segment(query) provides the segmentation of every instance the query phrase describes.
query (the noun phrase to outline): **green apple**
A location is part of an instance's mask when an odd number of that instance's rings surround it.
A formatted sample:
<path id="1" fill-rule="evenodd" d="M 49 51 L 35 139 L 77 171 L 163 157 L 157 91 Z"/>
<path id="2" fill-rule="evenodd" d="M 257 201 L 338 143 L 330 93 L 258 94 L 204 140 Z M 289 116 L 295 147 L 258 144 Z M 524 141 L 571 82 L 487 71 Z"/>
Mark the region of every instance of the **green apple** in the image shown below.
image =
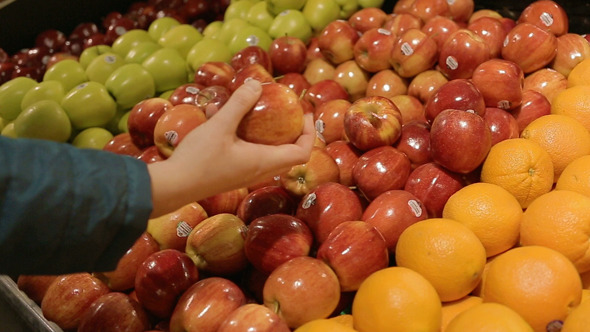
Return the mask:
<path id="1" fill-rule="evenodd" d="M 331 22 L 339 19 L 340 15 L 340 7 L 335 0 L 307 0 L 302 12 L 314 31 L 319 32 L 326 26 Z"/>
<path id="2" fill-rule="evenodd" d="M 132 111 L 130 110 L 128 110 L 124 112 L 120 118 L 117 124 L 117 128 L 119 133 L 127 133 L 129 132 L 127 124 L 130 112 Z"/>
<path id="3" fill-rule="evenodd" d="M 340 13 L 340 19 L 344 19 L 345 20 L 349 19 L 355 12 L 359 10 L 359 7 L 358 0 L 335 0 L 336 2 L 340 7 L 341 8 Z"/>
<path id="4" fill-rule="evenodd" d="M 21 105 L 23 98 L 28 91 L 36 86 L 39 83 L 33 79 L 24 76 L 20 76 L 10 80 L 0 85 L 0 115 L 4 120 L 11 121 L 15 119 L 22 110 Z"/>
<path id="5" fill-rule="evenodd" d="M 115 115 L 117 111 L 117 105 L 115 101 L 103 84 L 93 81 L 89 81 L 79 85 L 67 92 L 62 101 L 61 105 L 69 117 L 72 124 L 75 129 L 83 129 L 91 127 L 101 127 L 106 125 Z"/>
<path id="6" fill-rule="evenodd" d="M 156 19 L 152 21 L 148 27 L 147 31 L 149 35 L 153 41 L 157 41 L 170 29 L 181 24 L 179 21 L 172 17 L 168 16 L 163 16 Z"/>
<path id="7" fill-rule="evenodd" d="M 260 1 L 252 6 L 248 12 L 246 16 L 246 21 L 250 24 L 258 27 L 266 31 L 270 28 L 275 15 L 270 13 L 267 8 L 267 1 Z"/>
<path id="8" fill-rule="evenodd" d="M 120 56 L 124 58 L 132 47 L 142 42 L 149 41 L 154 41 L 147 31 L 142 29 L 133 29 L 129 30 L 115 39 L 111 45 L 112 51 L 116 53 Z"/>
<path id="9" fill-rule="evenodd" d="M 210 61 L 218 61 L 230 63 L 232 55 L 228 45 L 219 39 L 204 38 L 193 46 L 187 55 L 186 61 L 190 71 L 194 73 L 203 63 Z"/>
<path id="10" fill-rule="evenodd" d="M 274 19 L 268 31 L 271 38 L 275 39 L 285 35 L 299 38 L 305 43 L 307 44 L 311 37 L 313 32 L 310 24 L 307 20 L 302 12 L 298 10 L 285 10 L 277 15 Z"/>
<path id="11" fill-rule="evenodd" d="M 223 25 L 223 21 L 216 20 L 211 22 L 206 25 L 202 32 L 203 37 L 206 38 L 210 38 L 215 39 L 219 37 L 219 32 L 220 32 Z"/>
<path id="12" fill-rule="evenodd" d="M 59 103 L 53 100 L 41 100 L 30 105 L 22 111 L 14 121 L 14 131 L 17 137 L 22 138 L 32 138 L 49 140 L 59 142 L 66 142 L 70 136 L 72 128 L 69 117 Z"/>
<path id="13" fill-rule="evenodd" d="M 18 138 L 14 129 L 14 121 L 12 121 L 10 122 L 5 124 L 0 133 L 1 136 L 13 138 Z"/>
<path id="14" fill-rule="evenodd" d="M 292 9 L 297 10 L 301 10 L 307 1 L 308 0 L 267 0 L 265 1 L 268 5 L 268 9 L 271 14 L 277 15 L 285 10 Z"/>
<path id="15" fill-rule="evenodd" d="M 146 41 L 137 44 L 131 48 L 125 57 L 125 62 L 130 63 L 135 63 L 140 64 L 150 55 L 154 52 L 163 47 L 155 41 Z"/>
<path id="16" fill-rule="evenodd" d="M 71 144 L 79 148 L 93 149 L 102 150 L 105 145 L 111 140 L 113 139 L 114 135 L 109 131 L 104 128 L 100 127 L 91 127 L 83 130 L 78 133 L 73 139 Z"/>
<path id="17" fill-rule="evenodd" d="M 66 92 L 72 89 L 76 86 L 89 80 L 86 74 L 85 69 L 78 61 L 71 59 L 66 59 L 56 63 L 46 70 L 45 75 L 44 73 L 43 81 L 52 80 L 59 81 L 63 86 Z"/>
<path id="18" fill-rule="evenodd" d="M 94 45 L 87 48 L 82 51 L 78 59 L 78 61 L 85 70 L 90 63 L 90 62 L 98 56 L 107 53 L 112 53 L 113 51 L 110 45 L 104 45 Z"/>
<path id="19" fill-rule="evenodd" d="M 125 114 L 131 110 L 131 108 L 123 108 L 118 106 L 115 115 L 106 125 L 102 127 L 114 135 L 121 133 L 119 126 L 121 119 Z"/>
<path id="20" fill-rule="evenodd" d="M 165 99 L 169 99 L 169 97 L 173 94 L 175 90 L 173 89 L 172 89 L 160 93 L 157 97 Z"/>
<path id="21" fill-rule="evenodd" d="M 161 92 L 175 88 L 188 82 L 188 74 L 186 61 L 176 49 L 164 47 L 153 53 L 144 60 L 141 65 L 152 75 L 155 83 L 156 92 Z"/>
<path id="22" fill-rule="evenodd" d="M 224 13 L 224 22 L 234 18 L 238 18 L 246 20 L 247 14 L 251 7 L 257 3 L 257 1 L 251 0 L 242 0 L 238 1 L 234 1 L 229 4 L 226 9 Z"/>
<path id="23" fill-rule="evenodd" d="M 125 64 L 125 61 L 123 57 L 116 53 L 108 53 L 102 54 L 93 59 L 87 66 L 85 71 L 89 81 L 94 81 L 99 83 L 104 84 L 106 80 L 111 74 L 114 71 Z"/>
<path id="24" fill-rule="evenodd" d="M 113 71 L 105 81 L 104 85 L 108 92 L 113 96 L 119 107 L 126 108 L 130 108 L 142 100 L 155 96 L 155 82 L 150 72 L 141 65 L 136 63 L 127 63 Z"/>
<path id="25" fill-rule="evenodd" d="M 234 54 L 246 47 L 251 46 L 258 46 L 267 51 L 268 51 L 273 40 L 268 33 L 264 30 L 256 26 L 248 26 L 243 29 L 239 30 L 234 36 L 228 45 L 231 53 Z"/>
<path id="26" fill-rule="evenodd" d="M 35 102 L 42 100 L 53 100 L 60 103 L 64 96 L 66 92 L 60 82 L 52 80 L 44 81 L 39 83 L 25 93 L 21 102 L 21 109 L 24 109 Z"/>
<path id="27" fill-rule="evenodd" d="M 231 18 L 233 19 L 225 20 L 218 33 L 218 39 L 227 44 L 228 44 L 238 31 L 246 27 L 251 26 L 245 19 L 239 18 Z"/>
<path id="28" fill-rule="evenodd" d="M 203 36 L 199 30 L 193 26 L 189 24 L 182 24 L 177 26 L 173 27 L 164 34 L 158 41 L 159 44 L 164 47 L 174 48 L 174 49 L 178 50 L 182 57 L 185 58 L 188 52 L 193 45 L 197 42 L 203 38 Z"/>
<path id="29" fill-rule="evenodd" d="M 357 0 L 360 7 L 364 8 L 373 7 L 377 7 L 381 8 L 383 6 L 384 2 L 384 0 Z"/>

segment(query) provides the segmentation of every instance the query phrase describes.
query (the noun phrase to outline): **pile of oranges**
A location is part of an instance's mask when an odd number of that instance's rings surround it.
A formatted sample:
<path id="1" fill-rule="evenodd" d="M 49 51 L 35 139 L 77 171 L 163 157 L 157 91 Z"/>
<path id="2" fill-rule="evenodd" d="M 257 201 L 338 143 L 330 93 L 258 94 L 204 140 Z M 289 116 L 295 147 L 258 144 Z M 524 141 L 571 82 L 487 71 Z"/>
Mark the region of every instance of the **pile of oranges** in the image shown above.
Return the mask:
<path id="1" fill-rule="evenodd" d="M 527 331 L 552 331 L 573 332 L 588 331 L 590 324 L 590 58 L 577 64 L 567 76 L 568 86 L 557 93 L 551 101 L 551 114 L 538 117 L 523 128 L 518 138 L 507 139 L 494 145 L 482 165 L 480 181 L 467 185 L 450 197 L 445 206 L 441 218 L 431 218 L 412 225 L 401 234 L 395 252 L 396 265 L 373 273 L 357 290 L 350 314 L 312 321 L 298 328 L 296 332 L 331 331 Z"/>

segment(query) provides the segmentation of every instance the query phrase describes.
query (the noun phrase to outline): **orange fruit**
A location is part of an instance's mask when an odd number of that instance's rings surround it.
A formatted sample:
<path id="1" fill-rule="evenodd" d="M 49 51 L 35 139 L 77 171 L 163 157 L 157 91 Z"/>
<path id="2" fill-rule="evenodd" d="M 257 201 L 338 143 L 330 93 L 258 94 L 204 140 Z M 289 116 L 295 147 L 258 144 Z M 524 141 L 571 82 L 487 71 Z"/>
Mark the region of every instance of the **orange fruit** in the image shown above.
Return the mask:
<path id="1" fill-rule="evenodd" d="M 525 127 L 521 133 L 521 137 L 532 140 L 540 144 L 549 154 L 553 163 L 554 171 L 554 182 L 556 182 L 562 172 L 569 163 L 579 157 L 590 154 L 590 132 L 577 120 L 566 115 L 556 114 L 549 114 L 538 118 L 534 120 Z"/>
<path id="2" fill-rule="evenodd" d="M 555 189 L 571 190 L 585 195 L 590 197 L 590 155 L 584 155 L 574 160 L 567 165 L 562 172 L 556 184 Z"/>
<path id="3" fill-rule="evenodd" d="M 564 321 L 562 327 L 561 332 L 575 332 L 586 331 L 590 325 L 590 301 L 585 301 L 571 311 Z"/>
<path id="4" fill-rule="evenodd" d="M 580 276 L 582 280 L 583 288 L 586 289 L 590 289 L 590 271 L 588 271 L 580 274 Z"/>
<path id="5" fill-rule="evenodd" d="M 582 288 L 580 277 L 574 265 L 567 257 L 555 250 L 544 246 L 525 246 L 513 248 L 499 255 L 492 260 L 486 272 L 481 289 L 481 296 L 484 302 L 494 302 L 506 305 L 515 311 L 529 323 L 535 331 L 545 332 L 547 325 L 553 321 L 565 319 L 569 312 L 581 302 Z"/>
<path id="6" fill-rule="evenodd" d="M 498 303 L 488 302 L 490 303 L 482 303 L 469 308 L 456 316 L 449 324 L 446 330 L 448 332 L 482 331 L 491 332 L 533 332 L 533 328 L 516 312 L 512 309 L 505 305 Z"/>
<path id="7" fill-rule="evenodd" d="M 332 317 L 329 318 L 329 319 L 345 325 L 349 327 L 353 328 L 353 318 L 351 314 L 342 314 Z"/>
<path id="8" fill-rule="evenodd" d="M 326 318 L 324 319 L 316 319 L 308 322 L 300 326 L 293 331 L 296 332 L 323 332 L 327 331 L 340 332 L 356 332 L 356 330 L 337 321 L 330 319 Z"/>
<path id="9" fill-rule="evenodd" d="M 526 208 L 535 198 L 550 191 L 553 185 L 554 171 L 550 155 L 539 144 L 532 140 L 521 138 L 505 139 L 499 142 L 492 147 L 482 165 L 481 174 L 481 181 L 498 185 L 512 194 L 519 202 L 522 208 Z"/>
<path id="10" fill-rule="evenodd" d="M 590 197 L 576 192 L 565 190 L 554 190 L 539 197 L 532 202 L 524 213 L 520 231 L 520 244 L 525 245 L 542 245 L 558 251 L 571 260 L 580 273 L 590 271 Z"/>
<path id="11" fill-rule="evenodd" d="M 487 257 L 493 256 L 509 249 L 517 244 L 523 212 L 519 202 L 510 192 L 496 184 L 481 182 L 476 182 L 462 188 L 449 197 L 442 212 L 442 217 L 458 221 L 471 229 L 480 240 L 486 250 Z"/>
<path id="12" fill-rule="evenodd" d="M 446 302 L 442 302 L 442 317 L 441 332 L 445 332 L 449 322 L 462 312 L 474 306 L 481 304 L 483 301 L 481 297 L 477 296 L 468 295 L 458 300 Z"/>
<path id="13" fill-rule="evenodd" d="M 574 66 L 567 76 L 568 83 L 568 87 L 578 86 L 583 85 L 590 85 L 590 59 L 586 58 Z"/>
<path id="14" fill-rule="evenodd" d="M 442 302 L 457 300 L 469 294 L 479 283 L 486 261 L 486 254 L 485 249 L 475 233 L 466 226 L 455 220 L 444 218 L 430 218 L 410 225 L 401 233 L 396 246 L 395 255 L 396 265 L 414 270 L 424 276 L 434 286 Z"/>
<path id="15" fill-rule="evenodd" d="M 590 85 L 576 85 L 578 86 L 573 86 L 559 92 L 551 102 L 551 113 L 553 114 L 566 115 L 577 119 L 586 129 L 590 131 Z"/>
<path id="16" fill-rule="evenodd" d="M 590 289 L 583 289 L 582 292 L 581 302 L 579 303 L 587 302 L 585 301 L 590 301 Z"/>
<path id="17" fill-rule="evenodd" d="M 360 332 L 384 332 L 395 331 L 400 332 L 411 331 L 438 332 L 441 325 L 441 303 L 437 293 L 431 283 L 418 273 L 408 268 L 394 266 L 382 269 L 373 273 L 363 281 L 356 293 L 352 305 L 352 312 L 354 328 Z"/>

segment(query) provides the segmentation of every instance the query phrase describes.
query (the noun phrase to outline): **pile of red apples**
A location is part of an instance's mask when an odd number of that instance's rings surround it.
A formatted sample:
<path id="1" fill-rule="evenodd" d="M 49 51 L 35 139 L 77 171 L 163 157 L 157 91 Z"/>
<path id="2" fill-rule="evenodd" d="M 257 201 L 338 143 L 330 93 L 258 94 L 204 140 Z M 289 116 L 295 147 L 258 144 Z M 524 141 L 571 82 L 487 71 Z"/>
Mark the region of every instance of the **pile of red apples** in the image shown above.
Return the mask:
<path id="1" fill-rule="evenodd" d="M 479 169 L 492 145 L 502 140 L 517 137 L 529 121 L 549 113 L 553 96 L 567 86 L 566 76 L 577 63 L 590 56 L 590 46 L 583 35 L 568 32 L 568 17 L 563 8 L 551 0 L 534 1 L 514 20 L 489 9 L 474 10 L 473 0 L 400 0 L 390 14 L 378 8 L 362 8 L 346 20 L 333 21 L 307 43 L 287 35 L 274 40 L 268 51 L 252 45 L 235 54 L 230 62 L 206 62 L 195 72 L 194 81 L 177 88 L 168 99 L 151 98 L 136 105 L 129 115 L 128 132 L 117 135 L 104 149 L 117 153 L 132 155 L 149 163 L 164 160 L 187 131 L 212 116 L 203 111 L 210 103 L 222 107 L 236 87 L 249 78 L 289 88 L 264 92 L 257 106 L 276 112 L 296 95 L 299 101 L 290 114 L 296 117 L 313 112 L 318 136 L 309 161 L 251 187 L 220 193 L 148 222 L 147 230 L 121 259 L 115 271 L 51 276 L 19 276 L 18 286 L 40 305 L 46 318 L 67 329 L 82 331 L 105 331 L 116 324 L 130 326 L 129 331 L 290 331 L 310 320 L 348 313 L 359 285 L 370 274 L 391 265 L 397 240 L 406 227 L 427 218 L 439 217 L 448 198 L 465 185 L 479 181 Z M 170 108 L 195 106 L 202 111 L 177 112 L 176 121 L 165 121 Z M 297 136 L 301 127 L 286 128 Z M 262 142 L 262 134 L 249 139 Z M 276 137 L 264 137 L 270 145 Z M 272 121 L 285 120 L 277 115 Z"/>

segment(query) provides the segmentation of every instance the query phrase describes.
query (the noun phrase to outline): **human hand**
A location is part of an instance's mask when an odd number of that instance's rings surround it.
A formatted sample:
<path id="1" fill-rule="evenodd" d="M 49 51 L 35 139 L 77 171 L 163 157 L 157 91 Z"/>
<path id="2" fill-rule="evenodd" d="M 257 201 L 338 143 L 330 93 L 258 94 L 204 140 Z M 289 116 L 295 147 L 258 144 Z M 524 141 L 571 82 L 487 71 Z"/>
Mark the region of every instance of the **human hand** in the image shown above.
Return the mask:
<path id="1" fill-rule="evenodd" d="M 196 128 L 184 138 L 167 160 L 147 165 L 152 181 L 152 188 L 154 207 L 153 216 L 169 212 L 183 205 L 223 192 L 252 185 L 288 170 L 295 165 L 308 162 L 315 139 L 315 132 L 312 114 L 306 114 L 303 132 L 296 142 L 277 146 L 251 143 L 237 137 L 236 130 L 242 118 L 255 104 L 261 93 L 261 86 L 258 81 L 249 80 L 234 92 L 228 101 L 218 112 L 214 109 L 207 109 L 208 120 Z"/>

